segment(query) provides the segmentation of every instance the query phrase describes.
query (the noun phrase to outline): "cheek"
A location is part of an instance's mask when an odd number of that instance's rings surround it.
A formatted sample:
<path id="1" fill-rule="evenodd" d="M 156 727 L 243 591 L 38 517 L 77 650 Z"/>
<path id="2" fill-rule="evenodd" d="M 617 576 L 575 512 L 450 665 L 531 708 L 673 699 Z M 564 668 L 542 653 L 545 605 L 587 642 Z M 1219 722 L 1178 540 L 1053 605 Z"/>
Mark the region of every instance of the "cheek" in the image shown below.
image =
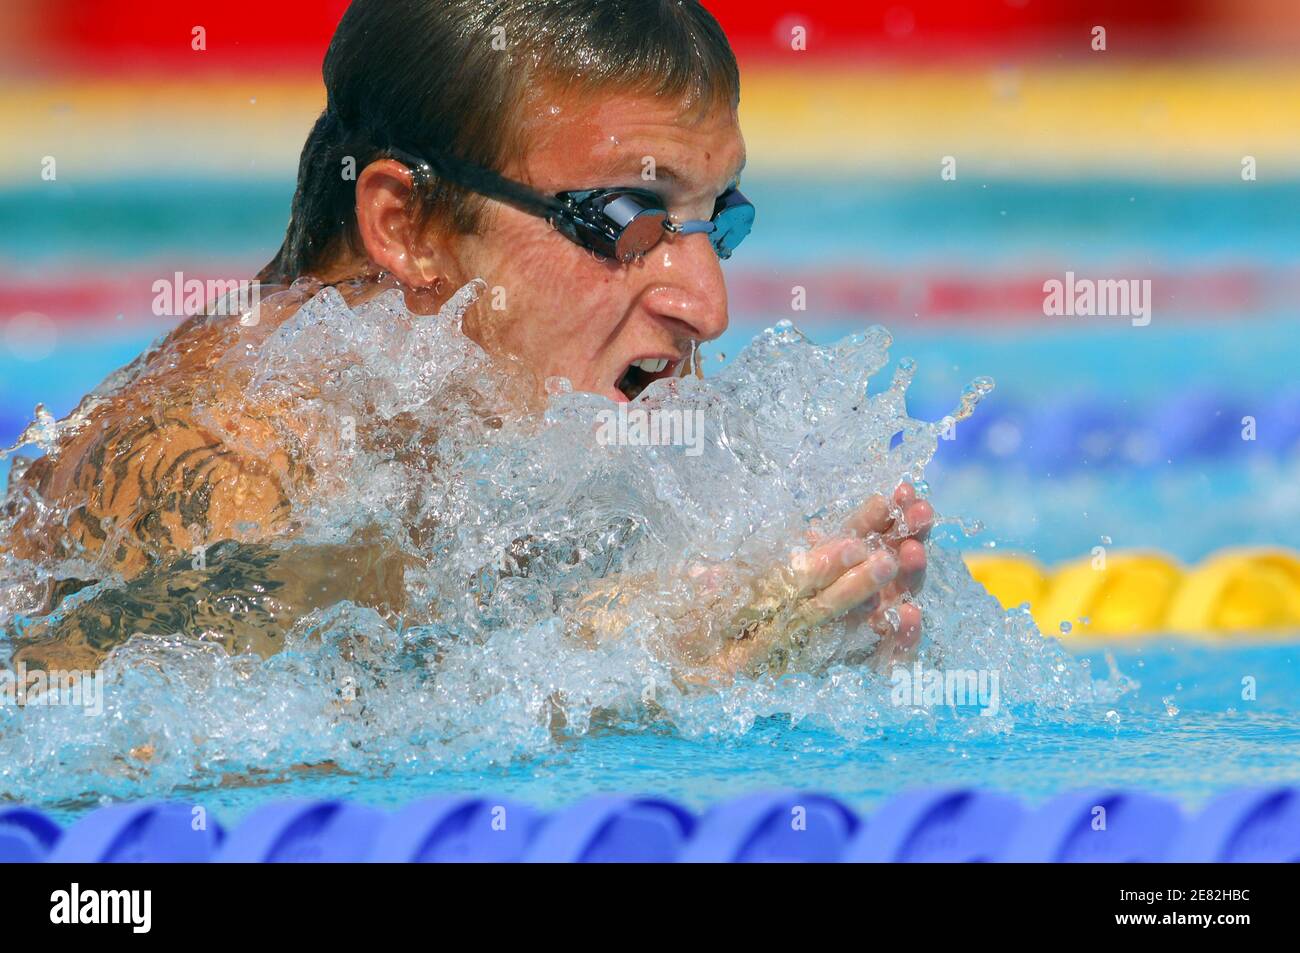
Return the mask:
<path id="1" fill-rule="evenodd" d="M 596 261 L 586 252 L 559 236 L 530 234 L 516 236 L 504 230 L 495 236 L 494 253 L 480 265 L 480 274 L 488 283 L 488 319 L 497 325 L 497 338 L 509 341 L 517 352 L 528 358 L 539 349 L 552 354 L 594 355 L 617 327 L 627 309 L 627 275 L 623 270 Z M 493 300 L 503 303 L 504 307 L 492 309 Z"/>

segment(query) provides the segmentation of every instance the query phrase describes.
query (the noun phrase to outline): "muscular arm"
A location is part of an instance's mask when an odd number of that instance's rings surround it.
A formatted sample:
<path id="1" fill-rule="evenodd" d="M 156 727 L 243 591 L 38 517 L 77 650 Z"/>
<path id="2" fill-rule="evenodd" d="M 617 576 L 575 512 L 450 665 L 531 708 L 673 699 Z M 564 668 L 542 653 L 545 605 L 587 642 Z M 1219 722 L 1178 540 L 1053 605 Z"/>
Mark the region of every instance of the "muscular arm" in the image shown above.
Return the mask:
<path id="1" fill-rule="evenodd" d="M 137 633 L 168 635 L 180 633 L 219 644 L 232 652 L 252 651 L 265 657 L 282 649 L 284 635 L 302 615 L 346 599 L 375 609 L 391 619 L 401 612 L 404 604 L 404 561 L 381 543 L 344 546 L 296 546 L 281 548 L 273 545 L 224 542 L 211 548 L 200 563 L 189 556 L 148 569 L 120 588 L 107 590 L 26 630 L 13 659 L 34 668 L 86 669 L 95 667 L 110 650 Z"/>
<path id="2" fill-rule="evenodd" d="M 346 599 L 392 614 L 402 610 L 404 560 L 379 544 L 277 547 L 270 540 L 290 534 L 290 494 L 296 481 L 309 479 L 285 445 L 285 435 L 266 421 L 246 414 L 202 427 L 182 408 L 157 417 L 124 419 L 92 427 L 30 468 L 22 480 L 43 499 L 41 520 L 19 521 L 15 550 L 28 558 L 80 556 L 90 563 L 96 580 L 125 579 L 126 585 L 104 589 L 85 602 L 26 628 L 14 659 L 34 666 L 99 662 L 107 652 L 137 632 L 161 634 L 185 633 L 221 643 L 232 651 L 252 650 L 265 655 L 278 650 L 284 633 L 304 613 Z M 59 599 L 95 580 L 65 580 L 51 594 L 50 610 Z"/>
<path id="3" fill-rule="evenodd" d="M 37 473 L 41 495 L 66 512 L 66 530 L 56 542 L 58 556 L 83 555 L 107 571 L 129 578 L 158 562 L 224 540 L 255 541 L 273 537 L 286 529 L 291 485 L 307 476 L 296 469 L 293 456 L 283 448 L 284 438 L 266 421 L 244 416 L 224 423 L 228 433 L 220 435 L 196 423 L 183 407 L 163 415 L 111 421 L 60 453 L 53 465 Z"/>

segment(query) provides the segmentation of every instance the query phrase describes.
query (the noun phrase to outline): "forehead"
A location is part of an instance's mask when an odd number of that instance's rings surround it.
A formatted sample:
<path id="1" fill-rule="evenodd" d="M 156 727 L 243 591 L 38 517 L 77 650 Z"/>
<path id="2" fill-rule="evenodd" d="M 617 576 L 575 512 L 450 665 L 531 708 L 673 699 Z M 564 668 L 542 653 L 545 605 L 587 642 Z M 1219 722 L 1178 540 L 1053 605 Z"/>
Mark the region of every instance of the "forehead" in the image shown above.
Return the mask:
<path id="1" fill-rule="evenodd" d="M 726 105 L 688 110 L 684 104 L 644 94 L 615 92 L 599 95 L 539 95 L 526 109 L 522 131 L 523 154 L 513 169 L 539 189 L 593 187 L 638 179 L 652 159 L 657 180 L 685 191 L 717 192 L 726 187 L 744 165 L 745 145 L 734 110 Z"/>

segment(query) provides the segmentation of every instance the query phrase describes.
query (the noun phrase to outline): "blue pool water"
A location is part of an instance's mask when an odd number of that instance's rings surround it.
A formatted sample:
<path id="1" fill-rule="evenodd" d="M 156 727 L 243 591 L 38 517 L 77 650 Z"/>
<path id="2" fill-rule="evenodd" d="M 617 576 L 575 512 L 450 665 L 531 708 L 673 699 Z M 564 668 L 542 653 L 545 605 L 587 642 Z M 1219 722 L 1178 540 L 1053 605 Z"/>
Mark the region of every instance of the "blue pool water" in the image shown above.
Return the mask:
<path id="1" fill-rule="evenodd" d="M 1035 803 L 1063 790 L 1087 786 L 1122 786 L 1163 792 L 1191 808 L 1232 787 L 1296 781 L 1300 754 L 1300 656 L 1293 644 L 1252 644 L 1228 647 L 1159 639 L 1111 650 L 1117 666 L 1141 686 L 1119 702 L 1080 720 L 1021 724 L 1011 735 L 962 739 L 921 725 L 852 743 L 821 727 L 777 717 L 758 722 L 740 742 L 690 741 L 665 732 L 597 732 L 548 756 L 482 769 L 378 777 L 310 776 L 271 784 L 176 792 L 232 823 L 268 799 L 291 797 L 343 797 L 392 808 L 432 794 L 489 792 L 519 798 L 544 807 L 559 807 L 592 793 L 661 793 L 698 809 L 752 791 L 793 787 L 834 793 L 852 806 L 867 809 L 896 792 L 925 786 L 968 785 L 1004 790 Z M 54 805 L 54 816 L 69 820 L 95 805 L 91 802 Z M 1242 678 L 1257 678 L 1257 701 L 1242 700 Z M 1102 650 L 1079 652 L 1104 671 Z"/>
<path id="2" fill-rule="evenodd" d="M 864 809 L 897 790 L 924 785 L 966 783 L 1007 790 L 1036 801 L 1067 787 L 1098 784 L 1145 786 L 1196 804 L 1224 788 L 1300 778 L 1300 656 L 1295 639 L 1253 644 L 1211 644 L 1170 639 L 1114 646 L 1113 664 L 1139 687 L 1113 701 L 1064 715 L 1019 713 L 1011 732 L 964 734 L 959 723 L 932 725 L 923 719 L 854 741 L 813 719 L 761 718 L 743 735 L 724 740 L 688 739 L 667 731 L 602 729 L 546 753 L 498 764 L 356 777 L 320 773 L 262 784 L 238 782 L 194 791 L 192 797 L 232 821 L 269 797 L 335 795 L 391 806 L 434 792 L 491 790 L 544 805 L 567 803 L 594 791 L 654 791 L 699 807 L 753 789 L 794 786 L 827 790 Z M 1294 270 L 1300 251 L 1291 210 L 1300 204 L 1300 184 L 1220 187 L 1109 183 L 1087 185 L 974 183 L 942 198 L 930 185 L 878 188 L 854 183 L 849 202 L 832 201 L 830 186 L 747 177 L 747 190 L 760 204 L 760 227 L 735 260 L 753 269 L 870 261 L 871 267 L 1011 271 L 1028 258 L 1051 267 L 1147 267 L 1188 272 L 1243 263 Z M 1228 395 L 1237 407 L 1260 406 L 1295 381 L 1300 323 L 1288 310 L 1184 320 L 1160 314 L 1149 328 L 1085 325 L 929 326 L 875 315 L 797 320 L 817 341 L 827 342 L 880 319 L 894 332 L 893 358 L 914 357 L 918 367 L 908 406 L 932 420 L 951 410 L 962 387 L 979 374 L 999 381 L 979 412 L 992 414 L 1053 402 L 1092 402 L 1138 416 L 1154 414 L 1169 396 L 1194 387 Z M 1155 547 L 1192 561 L 1224 546 L 1251 543 L 1300 547 L 1300 463 L 1295 456 L 1226 455 L 1164 462 L 1145 468 L 1085 466 L 1057 473 L 946 458 L 943 446 L 927 475 L 939 512 L 982 521 L 987 530 L 974 540 L 945 539 L 942 545 L 995 545 L 1033 553 L 1048 562 L 1075 557 L 1108 536 L 1119 547 Z M 144 187 L 131 183 L 69 193 L 0 193 L 0 261 L 37 273 L 54 273 L 79 261 L 120 262 L 125 267 L 214 253 L 257 263 L 270 255 L 283 222 L 285 183 L 165 188 L 141 209 Z M 60 416 L 108 372 L 135 357 L 160 328 L 117 325 L 103 315 L 102 330 L 66 336 L 44 362 L 21 362 L 0 348 L 0 445 L 15 437 L 37 400 Z M 789 314 L 737 313 L 734 328 L 712 348 L 721 365 L 758 330 Z M 1099 649 L 1073 649 L 1103 676 L 1111 666 Z M 48 804 L 66 817 L 93 806 L 90 798 Z M 1256 699 L 1243 699 L 1243 679 L 1255 679 Z M 32 236 L 34 219 L 50 225 Z M 23 799 L 42 801 L 39 788 Z"/>

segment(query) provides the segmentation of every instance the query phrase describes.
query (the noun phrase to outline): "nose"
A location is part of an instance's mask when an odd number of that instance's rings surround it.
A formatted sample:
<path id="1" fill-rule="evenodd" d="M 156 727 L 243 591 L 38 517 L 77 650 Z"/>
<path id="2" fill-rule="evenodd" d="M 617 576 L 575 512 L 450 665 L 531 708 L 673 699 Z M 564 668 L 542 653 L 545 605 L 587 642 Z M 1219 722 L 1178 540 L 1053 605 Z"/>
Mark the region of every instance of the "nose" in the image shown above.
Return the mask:
<path id="1" fill-rule="evenodd" d="M 654 271 L 654 283 L 642 301 L 657 318 L 669 320 L 685 327 L 685 333 L 699 341 L 713 340 L 721 335 L 728 327 L 727 294 L 720 261 L 705 233 L 687 235 L 669 235 L 646 255 L 645 261 Z"/>

